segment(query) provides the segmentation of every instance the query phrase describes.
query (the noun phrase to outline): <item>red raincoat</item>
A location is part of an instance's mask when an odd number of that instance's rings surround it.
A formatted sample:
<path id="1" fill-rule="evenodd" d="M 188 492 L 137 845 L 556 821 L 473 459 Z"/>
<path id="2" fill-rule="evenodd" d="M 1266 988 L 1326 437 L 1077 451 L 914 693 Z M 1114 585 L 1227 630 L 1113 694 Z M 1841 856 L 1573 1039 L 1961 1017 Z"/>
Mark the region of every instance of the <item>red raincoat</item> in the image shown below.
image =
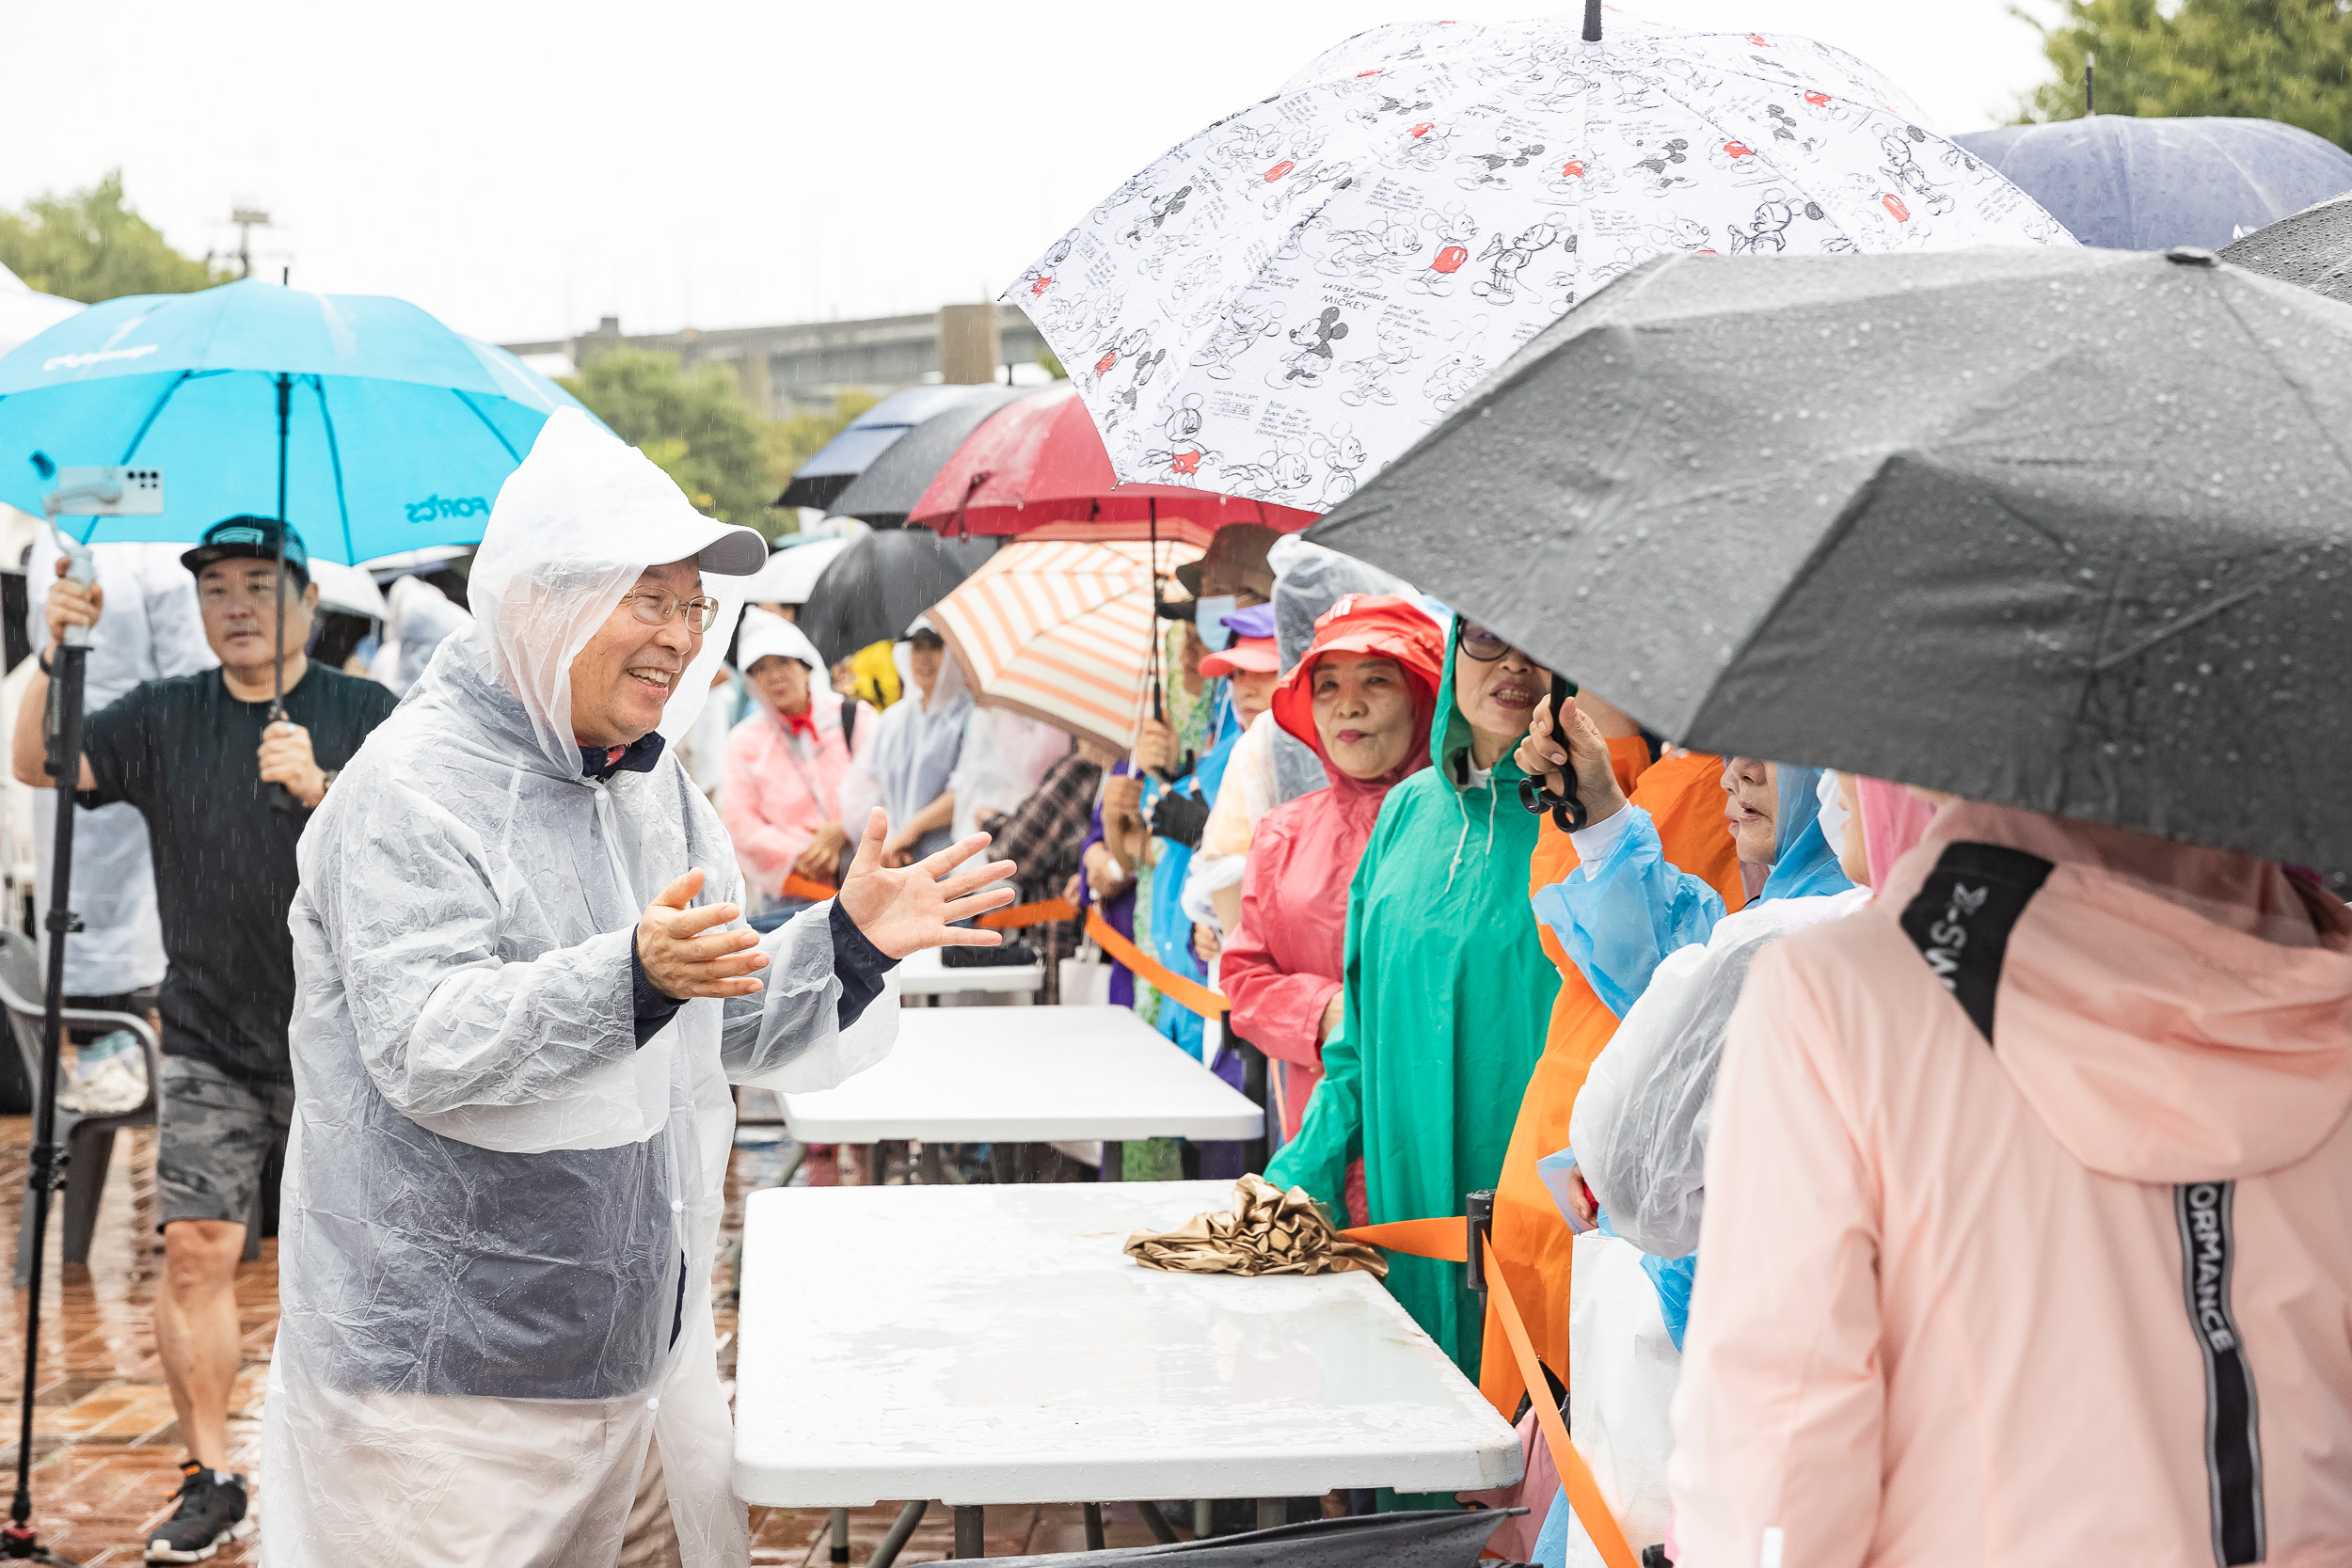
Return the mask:
<path id="1" fill-rule="evenodd" d="M 1282 804 L 1262 818 L 1253 836 L 1244 879 L 1240 924 L 1225 942 L 1218 972 L 1235 1034 L 1264 1052 L 1276 1066 L 1276 1090 L 1285 1139 L 1295 1135 L 1321 1071 L 1320 1021 L 1330 998 L 1341 990 L 1349 887 L 1388 791 L 1429 762 L 1427 737 L 1444 656 L 1443 633 L 1410 601 L 1392 595 L 1347 595 L 1317 621 L 1314 641 L 1277 689 L 1271 706 L 1277 722 L 1323 757 L 1330 787 Z M 1398 660 L 1413 689 L 1415 746 L 1402 765 L 1372 781 L 1352 778 L 1331 764 L 1313 723 L 1311 684 L 1315 662 L 1331 651 L 1381 655 Z"/>

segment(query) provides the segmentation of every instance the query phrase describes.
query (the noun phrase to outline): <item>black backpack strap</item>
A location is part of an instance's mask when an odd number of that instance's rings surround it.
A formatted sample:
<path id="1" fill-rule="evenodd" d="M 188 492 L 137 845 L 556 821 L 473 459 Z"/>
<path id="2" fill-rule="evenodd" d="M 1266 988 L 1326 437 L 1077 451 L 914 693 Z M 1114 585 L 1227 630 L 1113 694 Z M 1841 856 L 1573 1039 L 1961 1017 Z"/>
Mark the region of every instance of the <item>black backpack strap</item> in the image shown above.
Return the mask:
<path id="1" fill-rule="evenodd" d="M 1942 983 L 1949 990 L 1990 1045 L 1994 1037 L 1994 1006 L 2009 937 L 2017 921 L 2052 869 L 2051 862 L 2020 850 L 1984 843 L 1950 843 L 1899 922 Z"/>

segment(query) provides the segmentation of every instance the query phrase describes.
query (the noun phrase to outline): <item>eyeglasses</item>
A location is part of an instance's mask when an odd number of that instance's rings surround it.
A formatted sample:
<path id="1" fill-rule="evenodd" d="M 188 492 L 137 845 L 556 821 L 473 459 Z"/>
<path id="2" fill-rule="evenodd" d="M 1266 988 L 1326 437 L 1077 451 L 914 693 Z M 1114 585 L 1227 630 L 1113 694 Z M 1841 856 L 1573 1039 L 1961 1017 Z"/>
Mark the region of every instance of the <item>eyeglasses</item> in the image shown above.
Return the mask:
<path id="1" fill-rule="evenodd" d="M 683 600 L 665 593 L 636 591 L 624 597 L 638 620 L 652 626 L 665 626 L 681 610 L 688 611 L 688 628 L 698 635 L 708 632 L 716 621 L 721 607 L 715 599 L 706 596 Z"/>
<path id="2" fill-rule="evenodd" d="M 1463 656 L 1478 662 L 1494 662 L 1511 651 L 1512 646 L 1505 639 L 1476 624 L 1464 621 L 1461 626 L 1459 648 Z"/>

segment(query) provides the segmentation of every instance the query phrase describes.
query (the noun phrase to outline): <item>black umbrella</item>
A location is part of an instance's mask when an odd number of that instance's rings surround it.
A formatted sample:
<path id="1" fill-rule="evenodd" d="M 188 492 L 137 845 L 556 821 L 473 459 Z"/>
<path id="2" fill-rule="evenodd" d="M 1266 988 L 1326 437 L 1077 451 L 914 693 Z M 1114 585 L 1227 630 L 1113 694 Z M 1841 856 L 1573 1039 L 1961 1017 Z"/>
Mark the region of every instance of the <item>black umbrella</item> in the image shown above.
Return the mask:
<path id="1" fill-rule="evenodd" d="M 984 421 L 1009 404 L 1036 394 L 1044 388 L 977 388 L 968 399 L 915 426 L 881 452 L 832 502 L 832 510 L 839 515 L 857 517 L 878 528 L 900 526 L 950 456 Z"/>
<path id="2" fill-rule="evenodd" d="M 1605 288 L 1533 341 L 1414 448 L 1308 535 L 1434 591 L 1666 735 L 1708 750 L 1830 767 L 2307 863 L 2352 866 L 2352 826 L 2339 801 L 2352 750 L 2352 310 L 2199 253 L 2021 249 L 1818 258 L 1662 257 Z"/>
<path id="3" fill-rule="evenodd" d="M 2347 303 L 2352 303 L 2352 193 L 2322 202 L 2238 239 L 2218 253 L 2224 261 Z"/>
<path id="4" fill-rule="evenodd" d="M 798 621 L 829 666 L 874 641 L 900 638 L 909 625 L 968 577 L 971 568 L 928 530 L 883 529 L 865 534 L 837 555 L 819 576 Z"/>
<path id="5" fill-rule="evenodd" d="M 1325 1519 L 1244 1534 L 1154 1546 L 994 1560 L 1004 1568 L 1069 1568 L 1168 1560 L 1173 1568 L 1476 1568 L 1484 1543 L 1504 1517 L 1523 1511 L 1454 1511 L 1448 1510 Z"/>

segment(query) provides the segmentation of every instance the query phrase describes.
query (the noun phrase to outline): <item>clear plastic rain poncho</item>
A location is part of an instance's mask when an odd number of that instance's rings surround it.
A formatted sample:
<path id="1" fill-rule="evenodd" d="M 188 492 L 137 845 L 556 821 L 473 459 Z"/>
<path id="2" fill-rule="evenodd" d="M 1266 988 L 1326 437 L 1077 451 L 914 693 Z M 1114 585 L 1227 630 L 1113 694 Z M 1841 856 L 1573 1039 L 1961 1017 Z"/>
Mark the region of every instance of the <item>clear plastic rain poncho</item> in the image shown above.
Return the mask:
<path id="1" fill-rule="evenodd" d="M 407 1563 L 430 1541 L 437 1562 L 612 1564 L 649 1446 L 658 1441 L 676 1537 L 688 1568 L 747 1560 L 746 1510 L 730 1494 L 731 1421 L 716 1375 L 709 1286 L 733 1119 L 729 1081 L 821 1087 L 887 1050 L 891 1008 L 840 1032 L 827 904 L 768 936 L 764 991 L 745 999 L 690 1001 L 641 1049 L 634 1037 L 631 949 L 641 908 L 690 866 L 705 871 L 704 903 L 739 899 L 735 856 L 716 815 L 667 753 L 649 770 L 588 781 L 570 726 L 570 661 L 647 565 L 695 556 L 715 597 L 762 559 L 757 536 L 701 517 L 657 467 L 576 414 L 558 411 L 501 493 L 470 579 L 476 632 L 445 642 L 411 695 L 342 773 L 301 841 L 301 885 L 291 913 L 298 987 L 291 1037 L 296 1084 L 279 1259 L 282 1314 L 265 1410 L 263 1561 L 276 1565 Z M 675 689 L 663 733 L 690 724 L 732 627 L 732 602 Z"/>
<path id="2" fill-rule="evenodd" d="M 381 645 L 368 673 L 397 694 L 404 695 L 421 676 L 438 644 L 450 636 L 471 629 L 473 619 L 468 610 L 450 601 L 440 588 L 412 575 L 397 578 L 385 592 L 388 613 L 382 632 Z"/>
<path id="3" fill-rule="evenodd" d="M 894 825 L 910 820 L 949 788 L 961 759 L 967 721 L 975 707 L 958 658 L 943 650 L 938 673 L 928 693 L 913 679 L 910 644 L 903 637 L 894 650 L 905 694 L 878 720 L 874 749 L 862 760 Z M 926 832 L 912 848 L 916 859 L 940 851 L 953 842 L 950 823 Z M 927 619 L 918 618 L 906 634 L 931 629 Z"/>
<path id="4" fill-rule="evenodd" d="M 1572 1114 L 1569 1135 L 1579 1169 L 1608 1213 L 1613 1232 L 1652 1256 L 1678 1259 L 1695 1251 L 1703 1205 L 1705 1155 L 1714 1085 L 1728 1022 L 1754 958 L 1768 945 L 1795 931 L 1850 912 L 1868 900 L 1868 889 L 1851 889 L 1841 894 L 1771 900 L 1721 919 L 1704 944 L 1688 944 L 1664 958 L 1590 1069 Z"/>

